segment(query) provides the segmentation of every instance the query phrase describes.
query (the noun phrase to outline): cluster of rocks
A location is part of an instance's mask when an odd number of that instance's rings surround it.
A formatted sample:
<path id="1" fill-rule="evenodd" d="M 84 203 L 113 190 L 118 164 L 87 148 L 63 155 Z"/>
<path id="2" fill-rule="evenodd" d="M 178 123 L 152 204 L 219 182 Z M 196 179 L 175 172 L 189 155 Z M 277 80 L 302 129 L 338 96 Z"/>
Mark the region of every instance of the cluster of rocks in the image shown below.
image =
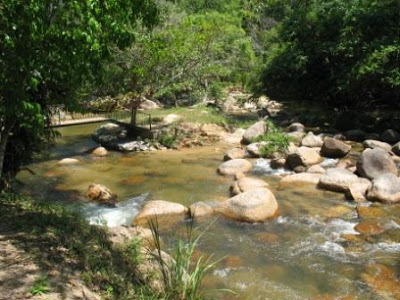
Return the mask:
<path id="1" fill-rule="evenodd" d="M 96 129 L 92 136 L 93 140 L 94 140 L 104 147 L 108 149 L 120 151 L 124 152 L 141 151 L 152 151 L 157 150 L 156 146 L 144 141 L 139 138 L 133 138 L 129 137 L 128 130 L 124 126 L 112 123 L 107 124 L 103 125 Z"/>
<path id="2" fill-rule="evenodd" d="M 321 188 L 337 192 L 342 192 L 355 201 L 378 201 L 386 203 L 395 203 L 400 202 L 400 180 L 398 176 L 398 168 L 396 164 L 400 162 L 400 146 L 399 137 L 394 130 L 388 130 L 382 133 L 383 140 L 365 139 L 362 144 L 364 148 L 361 152 L 352 150 L 353 142 L 340 140 L 340 136 L 329 136 L 325 134 L 316 135 L 312 132 L 305 133 L 305 127 L 299 123 L 292 123 L 288 128 L 288 136 L 297 137 L 289 146 L 285 153 L 274 153 L 271 157 L 271 166 L 276 168 L 283 167 L 293 170 L 295 174 L 288 175 L 281 180 L 282 185 L 307 183 L 314 184 Z M 254 158 L 260 156 L 260 148 L 268 142 L 250 143 L 257 137 L 266 133 L 268 129 L 264 121 L 259 121 L 247 129 L 243 136 L 242 142 L 245 146 L 235 148 L 226 152 L 224 159 L 230 162 L 219 167 L 219 171 L 223 174 L 232 175 L 234 171 L 230 170 L 230 167 L 242 166 L 245 171 L 250 167 L 243 158 Z M 328 168 L 323 165 L 326 158 L 337 159 L 336 166 Z M 398 142 L 391 146 L 387 141 Z M 357 135 L 353 131 L 353 136 Z"/>

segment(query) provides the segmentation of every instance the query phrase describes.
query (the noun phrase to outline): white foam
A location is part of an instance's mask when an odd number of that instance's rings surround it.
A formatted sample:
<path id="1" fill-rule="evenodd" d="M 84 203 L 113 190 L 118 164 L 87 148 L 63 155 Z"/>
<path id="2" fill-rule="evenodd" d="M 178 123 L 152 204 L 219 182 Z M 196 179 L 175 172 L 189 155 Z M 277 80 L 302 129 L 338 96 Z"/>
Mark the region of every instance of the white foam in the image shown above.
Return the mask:
<path id="1" fill-rule="evenodd" d="M 134 217 L 138 214 L 139 210 L 142 205 L 148 194 L 145 194 L 140 196 L 131 198 L 123 202 L 118 203 L 116 207 L 106 207 L 95 204 L 90 204 L 83 208 L 83 212 L 90 224 L 99 225 L 105 225 L 109 227 L 114 227 L 118 226 L 131 224 Z"/>
<path id="2" fill-rule="evenodd" d="M 324 168 L 330 168 L 335 167 L 338 162 L 338 159 L 328 158 L 324 158 L 324 161 L 321 163 L 319 165 Z"/>
<path id="3" fill-rule="evenodd" d="M 228 275 L 231 271 L 233 269 L 229 268 L 226 268 L 222 269 L 214 270 L 213 274 L 214 276 L 218 276 L 223 278 L 228 276 Z"/>
<path id="4" fill-rule="evenodd" d="M 342 246 L 337 243 L 329 241 L 327 241 L 325 242 L 319 246 L 319 249 L 329 254 L 329 255 L 336 254 L 345 254 L 345 250 Z"/>
<path id="5" fill-rule="evenodd" d="M 271 159 L 258 158 L 260 159 L 257 159 L 253 168 L 253 173 L 260 175 L 277 175 L 288 174 L 292 173 L 292 171 L 288 169 L 282 168 L 274 169 L 272 168 L 270 163 Z"/>
<path id="6" fill-rule="evenodd" d="M 354 229 L 357 224 L 358 223 L 355 223 L 347 221 L 340 219 L 332 219 L 328 224 L 328 228 L 329 226 L 333 233 L 340 234 L 353 234 L 355 235 L 360 234 Z"/>

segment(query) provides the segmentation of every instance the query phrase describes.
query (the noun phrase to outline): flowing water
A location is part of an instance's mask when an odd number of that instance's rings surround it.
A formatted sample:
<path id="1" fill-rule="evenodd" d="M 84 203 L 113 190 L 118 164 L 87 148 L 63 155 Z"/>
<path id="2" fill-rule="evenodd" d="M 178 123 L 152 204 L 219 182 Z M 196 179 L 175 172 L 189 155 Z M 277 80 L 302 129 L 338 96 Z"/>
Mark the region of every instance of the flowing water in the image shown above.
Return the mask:
<path id="1" fill-rule="evenodd" d="M 252 160 L 254 167 L 254 175 L 268 182 L 279 203 L 279 218 L 260 224 L 245 224 L 219 218 L 207 230 L 200 241 L 197 255 L 211 255 L 222 260 L 208 277 L 206 284 L 208 288 L 229 288 L 238 294 L 218 294 L 218 299 L 399 299 L 400 239 L 400 206 L 382 206 L 383 216 L 377 220 L 386 230 L 380 236 L 360 236 L 353 227 L 359 222 L 354 203 L 346 202 L 343 195 L 319 190 L 309 186 L 279 187 L 279 176 L 289 170 L 271 170 L 268 160 Z M 224 153 L 231 145 L 219 144 L 209 147 L 178 151 L 161 151 L 146 153 L 112 153 L 106 158 L 95 158 L 86 152 L 96 144 L 90 140 L 90 135 L 99 124 L 61 128 L 62 137 L 48 160 L 29 166 L 30 171 L 22 171 L 18 177 L 22 191 L 38 197 L 69 204 L 81 203 L 81 208 L 91 223 L 113 226 L 130 223 L 144 202 L 148 200 L 165 200 L 189 205 L 198 201 L 204 201 L 211 205 L 229 198 L 229 187 L 233 178 L 219 176 L 216 172 Z M 106 208 L 87 202 L 84 195 L 89 184 L 94 182 L 105 185 L 117 194 L 120 202 L 116 208 Z M 184 231 L 184 224 L 176 224 L 162 229 L 163 237 L 167 242 L 167 247 L 172 248 L 174 239 Z M 58 165 L 57 161 L 64 157 L 77 157 L 82 163 L 75 165 Z M 209 221 L 196 223 L 200 230 L 208 225 Z M 334 161 L 326 160 L 325 165 L 333 165 Z"/>

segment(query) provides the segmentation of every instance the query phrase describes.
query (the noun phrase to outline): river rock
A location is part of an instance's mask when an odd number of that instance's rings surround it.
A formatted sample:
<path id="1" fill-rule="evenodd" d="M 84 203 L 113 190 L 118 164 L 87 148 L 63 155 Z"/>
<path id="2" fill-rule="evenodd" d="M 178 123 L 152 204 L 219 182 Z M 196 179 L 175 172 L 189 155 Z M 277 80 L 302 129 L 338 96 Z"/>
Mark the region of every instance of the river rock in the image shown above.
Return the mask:
<path id="1" fill-rule="evenodd" d="M 364 186 L 367 181 L 358 177 L 358 176 L 351 172 L 346 169 L 338 168 L 328 168 L 325 174 L 322 175 L 318 184 L 322 188 L 333 191 L 340 192 L 348 192 L 350 188 L 355 185 L 361 185 L 365 187 L 365 193 L 368 187 Z"/>
<path id="2" fill-rule="evenodd" d="M 108 143 L 115 140 L 119 139 L 123 139 L 127 137 L 127 132 L 126 128 L 120 125 L 112 123 L 108 123 L 101 126 L 93 132 L 93 139 L 98 142 L 102 144 L 103 143 Z"/>
<path id="3" fill-rule="evenodd" d="M 327 171 L 324 168 L 319 165 L 314 165 L 312 166 L 311 166 L 307 169 L 307 173 L 319 174 L 323 174 Z"/>
<path id="4" fill-rule="evenodd" d="M 399 279 L 395 269 L 389 268 L 388 266 L 381 264 L 373 264 L 366 267 L 366 271 L 361 274 L 361 279 L 367 283 L 367 284 L 376 295 L 377 293 L 377 299 L 400 299 L 400 279 Z"/>
<path id="5" fill-rule="evenodd" d="M 398 132 L 392 129 L 390 129 L 383 131 L 381 135 L 381 139 L 383 142 L 392 143 L 390 144 L 396 143 L 400 140 L 400 136 Z"/>
<path id="6" fill-rule="evenodd" d="M 374 221 L 362 221 L 356 225 L 354 229 L 358 232 L 367 235 L 375 235 L 383 233 L 385 230 L 385 228 L 378 223 Z"/>
<path id="7" fill-rule="evenodd" d="M 246 150 L 250 157 L 257 158 L 261 156 L 261 148 L 269 143 L 267 142 L 264 141 L 260 142 L 252 143 L 248 145 L 247 144 Z"/>
<path id="8" fill-rule="evenodd" d="M 339 158 L 343 157 L 347 155 L 351 149 L 351 146 L 344 143 L 344 142 L 331 138 L 327 137 L 325 139 L 321 149 L 321 155 L 325 157 L 334 158 Z"/>
<path id="9" fill-rule="evenodd" d="M 251 143 L 254 139 L 266 133 L 267 131 L 267 127 L 265 122 L 263 121 L 259 121 L 248 128 L 243 135 L 242 142 L 246 144 L 247 144 Z"/>
<path id="10" fill-rule="evenodd" d="M 383 174 L 388 173 L 394 173 L 397 177 L 398 171 L 396 165 L 393 161 L 388 152 L 380 148 L 373 149 L 365 149 L 357 161 L 357 171 L 360 176 L 370 179 L 373 179 Z"/>
<path id="11" fill-rule="evenodd" d="M 294 170 L 294 169 L 300 166 L 305 167 L 305 168 L 312 165 L 317 164 L 323 161 L 323 158 L 314 150 L 310 148 L 306 147 L 300 147 L 296 149 L 296 151 L 289 154 L 286 159 L 288 166 Z"/>
<path id="12" fill-rule="evenodd" d="M 98 147 L 92 151 L 92 154 L 99 157 L 104 157 L 108 155 L 108 151 L 103 147 Z"/>
<path id="13" fill-rule="evenodd" d="M 306 127 L 302 124 L 298 122 L 296 122 L 289 125 L 288 130 L 290 132 L 304 132 L 305 128 Z"/>
<path id="14" fill-rule="evenodd" d="M 188 212 L 188 208 L 181 204 L 160 200 L 153 200 L 146 203 L 142 208 L 139 213 L 135 218 L 133 222 L 134 225 L 147 225 L 152 219 L 157 218 L 157 221 L 161 217 L 170 217 L 175 220 L 176 219 L 183 219 L 187 216 Z"/>
<path id="15" fill-rule="evenodd" d="M 57 162 L 57 164 L 62 165 L 71 165 L 78 164 L 81 162 L 77 159 L 71 158 L 64 158 Z"/>
<path id="16" fill-rule="evenodd" d="M 304 184 L 312 184 L 317 185 L 322 175 L 321 174 L 305 173 L 297 173 L 299 174 L 294 174 L 288 175 L 282 178 L 280 182 L 281 185 L 285 185 Z"/>
<path id="17" fill-rule="evenodd" d="M 284 168 L 286 165 L 286 159 L 284 158 L 273 158 L 275 159 L 271 159 L 270 164 L 271 168 L 274 169 Z"/>
<path id="18" fill-rule="evenodd" d="M 203 202 L 197 202 L 189 206 L 189 215 L 192 216 L 190 217 L 195 219 L 198 218 L 207 217 L 213 215 L 214 211 L 214 209 L 210 206 L 207 204 Z"/>
<path id="19" fill-rule="evenodd" d="M 285 135 L 289 136 L 296 144 L 300 144 L 305 135 L 305 133 L 301 131 L 293 131 L 295 132 L 290 132 Z"/>
<path id="20" fill-rule="evenodd" d="M 114 205 L 115 205 L 117 198 L 117 196 L 111 192 L 111 190 L 104 186 L 99 184 L 93 183 L 89 185 L 89 186 L 86 193 L 86 196 L 92 201 L 98 202 L 99 204 Z"/>
<path id="21" fill-rule="evenodd" d="M 400 142 L 396 143 L 391 149 L 391 150 L 395 155 L 400 156 Z"/>
<path id="22" fill-rule="evenodd" d="M 269 186 L 268 183 L 262 180 L 257 178 L 246 177 L 243 177 L 239 178 L 233 183 L 231 187 L 231 191 L 233 195 L 237 195 L 244 192 L 254 189 L 261 188 L 266 188 Z"/>
<path id="23" fill-rule="evenodd" d="M 320 147 L 323 145 L 323 141 L 321 137 L 319 136 L 314 135 L 314 133 L 312 132 L 308 132 L 306 136 L 302 139 L 301 144 L 301 146 L 304 146 L 312 148 L 315 147 Z"/>
<path id="24" fill-rule="evenodd" d="M 229 150 L 228 150 L 224 156 L 224 161 L 226 161 L 236 159 L 241 159 L 245 157 L 246 155 L 246 150 L 241 148 L 234 148 Z"/>
<path id="25" fill-rule="evenodd" d="M 383 217 L 385 216 L 385 212 L 379 207 L 367 206 L 357 206 L 357 214 L 359 218 L 367 219 L 372 218 L 378 218 Z"/>
<path id="26" fill-rule="evenodd" d="M 216 124 L 212 124 L 205 124 L 201 125 L 200 130 L 201 135 L 204 136 L 215 137 L 219 137 L 225 134 L 226 134 L 226 130 L 222 127 Z"/>
<path id="27" fill-rule="evenodd" d="M 158 109 L 159 107 L 157 103 L 151 100 L 145 99 L 147 100 L 142 101 L 139 106 L 139 109 L 148 110 Z"/>
<path id="28" fill-rule="evenodd" d="M 273 193 L 269 189 L 263 188 L 259 188 L 248 191 L 233 197 L 217 205 L 215 209 L 216 212 L 220 213 L 226 217 L 234 220 L 246 222 L 263 222 L 275 216 L 278 209 L 278 204 Z"/>
<path id="29" fill-rule="evenodd" d="M 373 201 L 377 201 L 387 203 L 400 203 L 400 178 L 395 175 L 391 173 L 387 173 L 379 176 L 372 180 L 372 186 L 368 192 L 367 196 L 368 200 Z"/>
<path id="30" fill-rule="evenodd" d="M 252 164 L 248 161 L 244 159 L 234 159 L 225 162 L 221 164 L 218 168 L 218 172 L 223 175 L 234 175 L 238 173 L 245 173 L 250 172 L 252 168 Z"/>
<path id="31" fill-rule="evenodd" d="M 390 144 L 376 140 L 368 139 L 370 140 L 365 140 L 363 143 L 364 148 L 369 148 L 373 149 L 376 148 L 380 148 L 385 150 L 388 152 L 390 152 L 392 147 L 391 146 Z"/>

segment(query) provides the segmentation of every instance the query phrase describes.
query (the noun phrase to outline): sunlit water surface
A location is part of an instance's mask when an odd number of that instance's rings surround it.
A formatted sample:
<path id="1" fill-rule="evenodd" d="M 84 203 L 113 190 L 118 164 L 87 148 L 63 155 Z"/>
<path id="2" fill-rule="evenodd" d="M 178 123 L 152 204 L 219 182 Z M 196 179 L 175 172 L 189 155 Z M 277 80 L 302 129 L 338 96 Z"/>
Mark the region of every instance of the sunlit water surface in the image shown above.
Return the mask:
<path id="1" fill-rule="evenodd" d="M 319 190 L 309 186 L 279 188 L 279 175 L 289 171 L 284 169 L 272 170 L 267 160 L 251 160 L 255 166 L 253 175 L 263 179 L 269 183 L 279 203 L 279 217 L 263 224 L 244 224 L 217 218 L 200 240 L 198 255 L 213 255 L 214 259 L 223 258 L 206 280 L 207 288 L 229 288 L 238 294 L 218 294 L 219 299 L 338 299 L 343 296 L 350 296 L 354 299 L 394 299 L 390 294 L 377 294 L 362 279 L 368 265 L 378 263 L 386 266 L 397 273 L 400 268 L 400 206 L 385 207 L 385 216 L 378 221 L 387 229 L 383 235 L 354 242 L 345 241 L 344 235 L 358 236 L 353 227 L 359 222 L 353 203 L 345 201 L 343 195 Z M 112 226 L 130 224 L 144 202 L 148 200 L 165 200 L 189 205 L 198 201 L 204 201 L 211 205 L 229 198 L 229 187 L 233 178 L 219 176 L 216 172 L 224 153 L 231 145 L 219 144 L 209 147 L 178 151 L 161 151 L 146 153 L 111 153 L 107 158 L 95 158 L 86 152 L 96 144 L 89 137 L 98 124 L 89 125 L 68 127 L 59 129 L 63 136 L 52 153 L 49 160 L 29 166 L 31 172 L 22 171 L 17 178 L 22 182 L 21 191 L 43 198 L 68 204 L 78 204 L 91 223 Z M 102 207 L 86 201 L 84 194 L 90 182 L 104 184 L 118 195 L 119 203 L 116 208 Z M 161 229 L 168 248 L 173 248 L 173 241 L 178 236 L 183 235 L 185 224 L 176 224 Z M 61 166 L 56 162 L 63 157 L 75 157 L 82 161 L 77 165 Z M 196 224 L 199 231 L 208 225 L 207 221 Z M 325 164 L 330 165 L 336 163 L 326 159 Z"/>

